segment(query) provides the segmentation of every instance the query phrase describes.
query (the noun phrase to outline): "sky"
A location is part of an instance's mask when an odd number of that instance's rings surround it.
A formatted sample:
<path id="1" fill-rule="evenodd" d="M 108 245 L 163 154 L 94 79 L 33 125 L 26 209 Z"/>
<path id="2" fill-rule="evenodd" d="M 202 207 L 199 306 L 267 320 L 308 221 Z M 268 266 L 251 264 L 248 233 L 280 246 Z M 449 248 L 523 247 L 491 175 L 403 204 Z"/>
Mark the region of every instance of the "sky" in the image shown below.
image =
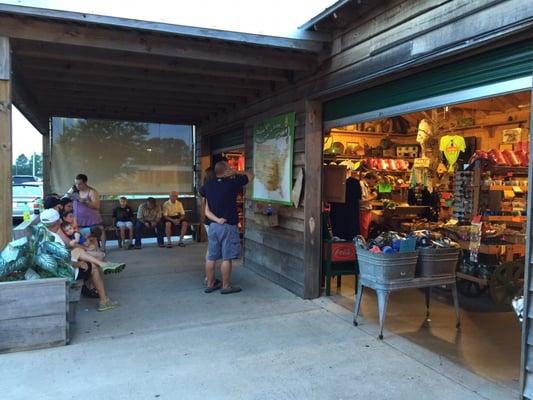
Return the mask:
<path id="1" fill-rule="evenodd" d="M 289 36 L 300 26 L 335 2 L 335 0 L 148 0 L 89 0 L 27 0 L 1 1 L 2 3 L 26 6 L 72 11 L 185 25 L 279 36 Z M 13 154 L 15 159 L 20 153 L 25 153 L 28 157 L 34 152 L 42 152 L 41 136 L 16 108 L 13 112 Z"/>

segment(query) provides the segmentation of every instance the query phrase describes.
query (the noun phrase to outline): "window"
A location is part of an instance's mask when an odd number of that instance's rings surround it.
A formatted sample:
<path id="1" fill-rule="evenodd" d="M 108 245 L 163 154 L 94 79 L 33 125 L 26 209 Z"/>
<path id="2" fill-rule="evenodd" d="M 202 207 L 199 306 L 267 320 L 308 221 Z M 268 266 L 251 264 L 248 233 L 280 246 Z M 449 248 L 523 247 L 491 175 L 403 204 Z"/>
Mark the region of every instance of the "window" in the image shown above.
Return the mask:
<path id="1" fill-rule="evenodd" d="M 74 178 L 77 174 L 82 173 L 88 176 L 90 185 L 94 187 L 103 195 L 124 195 L 169 193 L 172 189 L 182 194 L 193 193 L 193 149 L 192 126 L 105 120 L 60 118 L 52 118 L 52 151 L 51 179 L 52 191 L 63 194 L 72 186 Z"/>

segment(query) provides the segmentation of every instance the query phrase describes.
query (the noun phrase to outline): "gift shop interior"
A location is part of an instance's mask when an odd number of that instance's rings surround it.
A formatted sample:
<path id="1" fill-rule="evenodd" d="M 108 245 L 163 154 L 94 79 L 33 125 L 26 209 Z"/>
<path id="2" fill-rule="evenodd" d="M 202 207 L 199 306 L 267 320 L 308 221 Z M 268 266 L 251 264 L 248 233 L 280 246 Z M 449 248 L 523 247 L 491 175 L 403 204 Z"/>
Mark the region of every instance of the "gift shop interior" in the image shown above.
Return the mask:
<path id="1" fill-rule="evenodd" d="M 525 91 L 419 111 L 383 119 L 334 128 L 325 133 L 323 152 L 323 270 L 325 294 L 353 311 L 358 280 L 352 259 L 358 259 L 359 277 L 375 283 L 375 287 L 364 286 L 359 310 L 367 326 L 383 326 L 380 320 L 384 318 L 385 336 L 391 332 L 464 366 L 472 371 L 507 387 L 518 389 L 521 330 L 512 302 L 523 293 L 531 105 L 531 91 Z M 457 293 L 461 329 L 456 329 L 456 312 L 453 293 Z M 431 306 L 427 308 L 425 284 L 436 283 L 430 292 Z M 414 254 L 414 260 L 406 260 L 409 254 Z"/>

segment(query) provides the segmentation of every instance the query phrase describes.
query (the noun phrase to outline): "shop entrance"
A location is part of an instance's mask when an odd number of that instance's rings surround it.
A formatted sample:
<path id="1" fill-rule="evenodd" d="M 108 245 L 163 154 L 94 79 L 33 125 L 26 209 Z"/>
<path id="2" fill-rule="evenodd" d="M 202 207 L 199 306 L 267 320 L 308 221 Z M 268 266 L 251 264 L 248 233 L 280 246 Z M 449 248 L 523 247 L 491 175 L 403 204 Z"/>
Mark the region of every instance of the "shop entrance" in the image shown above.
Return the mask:
<path id="1" fill-rule="evenodd" d="M 348 260 L 354 256 L 353 238 L 362 235 L 366 241 L 366 248 L 377 254 L 381 252 L 394 254 L 399 238 L 412 237 L 410 243 L 419 248 L 457 248 L 458 260 L 435 266 L 434 274 L 456 274 L 462 325 L 461 331 L 456 330 L 453 301 L 449 287 L 434 288 L 431 303 L 431 320 L 425 318 L 426 305 L 424 291 L 413 289 L 392 292 L 389 298 L 385 328 L 511 389 L 519 390 L 521 339 L 521 326 L 511 306 L 512 298 L 523 295 L 527 213 L 529 149 L 531 118 L 531 90 L 479 99 L 410 111 L 388 118 L 361 120 L 354 124 L 330 128 L 324 135 L 323 162 L 323 204 L 324 240 L 323 269 L 325 292 L 329 291 L 334 301 L 353 311 L 357 277 Z M 375 291 L 365 288 L 361 309 L 367 323 L 378 324 L 378 309 Z"/>

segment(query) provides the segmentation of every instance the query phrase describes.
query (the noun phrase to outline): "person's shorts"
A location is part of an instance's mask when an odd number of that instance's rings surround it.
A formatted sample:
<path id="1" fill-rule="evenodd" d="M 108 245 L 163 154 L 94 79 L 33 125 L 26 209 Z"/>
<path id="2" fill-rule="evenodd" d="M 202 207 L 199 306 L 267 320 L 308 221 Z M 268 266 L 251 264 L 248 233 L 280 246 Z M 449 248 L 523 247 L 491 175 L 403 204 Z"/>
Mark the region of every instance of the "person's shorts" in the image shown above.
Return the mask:
<path id="1" fill-rule="evenodd" d="M 177 219 L 181 219 L 181 221 L 178 225 L 177 223 L 176 226 L 181 226 L 181 223 L 186 222 L 187 222 L 187 219 L 183 217 L 179 216 L 168 216 L 168 218 Z M 167 223 L 171 223 L 172 222 L 165 219 L 166 224 Z"/>
<path id="2" fill-rule="evenodd" d="M 89 263 L 87 263 L 87 269 L 77 268 L 79 272 L 77 278 L 75 279 L 80 280 L 85 280 L 91 277 L 92 267 L 93 266 Z"/>
<path id="3" fill-rule="evenodd" d="M 227 260 L 239 259 L 241 256 L 241 243 L 238 228 L 236 225 L 222 224 L 213 223 L 210 224 L 208 232 L 208 260 L 215 261 L 220 259 Z"/>
<path id="4" fill-rule="evenodd" d="M 118 221 L 116 222 L 116 226 L 117 228 L 121 228 L 123 227 L 129 229 L 133 229 L 133 222 L 131 221 Z"/>

